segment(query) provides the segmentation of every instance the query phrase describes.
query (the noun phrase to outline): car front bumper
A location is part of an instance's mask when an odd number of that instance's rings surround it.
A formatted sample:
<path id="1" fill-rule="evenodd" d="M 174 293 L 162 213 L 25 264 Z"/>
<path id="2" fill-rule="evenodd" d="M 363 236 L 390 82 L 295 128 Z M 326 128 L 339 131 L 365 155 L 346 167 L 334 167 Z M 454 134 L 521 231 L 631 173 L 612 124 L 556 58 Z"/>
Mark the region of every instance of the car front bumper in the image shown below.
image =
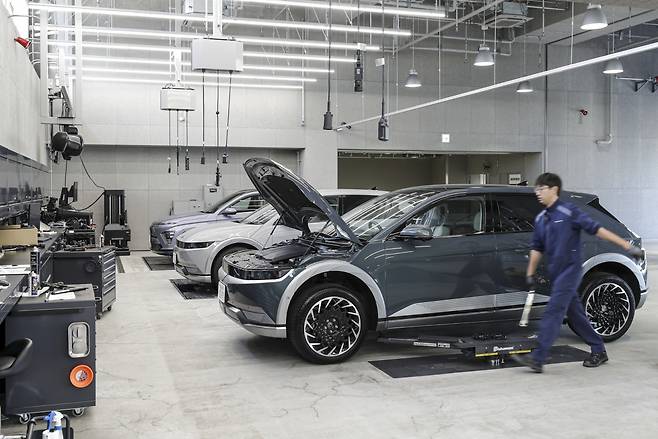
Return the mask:
<path id="1" fill-rule="evenodd" d="M 169 242 L 162 237 L 162 233 L 170 228 L 166 226 L 155 225 L 151 225 L 150 230 L 150 244 L 151 250 L 155 253 L 162 255 L 171 256 L 173 252 L 173 240 Z"/>
<path id="2" fill-rule="evenodd" d="M 185 249 L 175 246 L 173 253 L 173 260 L 176 271 L 187 278 L 193 281 L 203 283 L 211 283 L 211 274 L 205 271 L 206 263 L 212 252 L 212 245 L 206 248 L 196 249 Z"/>
<path id="3" fill-rule="evenodd" d="M 220 309 L 232 320 L 250 332 L 258 335 L 275 338 L 287 338 L 286 324 L 277 324 L 259 304 L 249 299 L 247 295 L 242 294 L 236 290 L 245 291 L 245 285 L 248 290 L 251 285 L 257 290 L 261 289 L 263 281 L 250 281 L 234 278 L 228 275 L 220 269 L 219 273 L 218 294 L 218 298 Z M 274 288 L 283 291 L 287 283 L 283 279 L 277 279 L 278 283 L 282 283 L 283 288 Z"/>

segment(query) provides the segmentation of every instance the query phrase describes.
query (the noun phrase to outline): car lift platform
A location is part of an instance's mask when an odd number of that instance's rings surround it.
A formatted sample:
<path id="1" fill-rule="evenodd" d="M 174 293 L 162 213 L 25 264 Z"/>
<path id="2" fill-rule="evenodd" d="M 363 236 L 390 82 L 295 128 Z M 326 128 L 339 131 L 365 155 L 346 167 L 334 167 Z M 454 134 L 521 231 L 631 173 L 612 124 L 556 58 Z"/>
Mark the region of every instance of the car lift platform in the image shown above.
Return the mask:
<path id="1" fill-rule="evenodd" d="M 468 358 L 489 360 L 491 366 L 497 367 L 504 363 L 507 356 L 517 354 L 528 354 L 536 347 L 536 335 L 510 335 L 481 333 L 468 337 L 458 337 L 423 335 L 407 337 L 394 337 L 380 336 L 377 341 L 384 343 L 453 350 L 459 350 Z"/>

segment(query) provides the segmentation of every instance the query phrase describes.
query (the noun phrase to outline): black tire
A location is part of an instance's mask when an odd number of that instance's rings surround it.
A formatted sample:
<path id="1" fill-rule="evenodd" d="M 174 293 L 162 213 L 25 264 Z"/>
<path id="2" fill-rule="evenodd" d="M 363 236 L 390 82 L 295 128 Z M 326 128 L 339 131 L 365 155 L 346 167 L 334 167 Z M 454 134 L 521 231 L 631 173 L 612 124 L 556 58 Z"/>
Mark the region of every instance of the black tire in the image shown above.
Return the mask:
<path id="1" fill-rule="evenodd" d="M 606 343 L 616 340 L 625 334 L 631 326 L 634 316 L 636 304 L 632 289 L 624 280 L 615 274 L 607 273 L 598 273 L 585 279 L 581 293 L 581 297 L 585 311 L 595 330 L 601 336 Z M 568 322 L 569 327 L 573 330 L 572 325 Z"/>
<path id="2" fill-rule="evenodd" d="M 289 339 L 293 347 L 303 359 L 313 363 L 322 364 L 329 364 L 342 362 L 350 357 L 358 350 L 366 335 L 368 326 L 366 309 L 360 297 L 341 284 L 326 283 L 313 286 L 303 292 L 291 305 L 288 316 L 287 331 Z M 306 332 L 307 320 L 310 331 Z"/>
<path id="3" fill-rule="evenodd" d="M 224 257 L 225 257 L 236 252 L 253 249 L 249 247 L 236 245 L 227 248 L 221 251 L 215 258 L 212 265 L 211 272 L 211 281 L 213 286 L 216 287 L 219 281 L 218 276 L 218 272 L 222 265 Z"/>

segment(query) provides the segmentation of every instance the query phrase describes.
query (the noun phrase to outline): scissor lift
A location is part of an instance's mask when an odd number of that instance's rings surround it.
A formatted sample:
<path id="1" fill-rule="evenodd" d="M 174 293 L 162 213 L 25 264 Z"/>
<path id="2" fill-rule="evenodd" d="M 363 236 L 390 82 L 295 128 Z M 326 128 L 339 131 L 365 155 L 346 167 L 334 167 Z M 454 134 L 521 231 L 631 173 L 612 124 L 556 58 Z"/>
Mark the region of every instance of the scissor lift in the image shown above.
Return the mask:
<path id="1" fill-rule="evenodd" d="M 497 367 L 504 363 L 507 356 L 517 354 L 529 354 L 536 346 L 536 335 L 530 335 L 478 334 L 470 337 L 456 337 L 425 335 L 414 337 L 397 337 L 379 336 L 378 341 L 384 343 L 453 350 L 460 350 L 467 358 L 488 360 L 491 366 Z"/>

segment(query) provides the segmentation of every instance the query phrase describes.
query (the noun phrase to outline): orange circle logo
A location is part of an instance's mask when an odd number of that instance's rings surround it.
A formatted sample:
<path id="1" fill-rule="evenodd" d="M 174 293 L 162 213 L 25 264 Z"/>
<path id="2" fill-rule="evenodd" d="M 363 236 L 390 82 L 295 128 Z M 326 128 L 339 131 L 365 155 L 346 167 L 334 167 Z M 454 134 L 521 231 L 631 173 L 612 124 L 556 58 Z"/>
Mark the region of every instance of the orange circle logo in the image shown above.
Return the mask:
<path id="1" fill-rule="evenodd" d="M 72 385 L 77 388 L 84 388 L 90 385 L 93 381 L 94 377 L 94 373 L 92 369 L 88 366 L 84 365 L 78 365 L 71 370 L 69 378 Z"/>

